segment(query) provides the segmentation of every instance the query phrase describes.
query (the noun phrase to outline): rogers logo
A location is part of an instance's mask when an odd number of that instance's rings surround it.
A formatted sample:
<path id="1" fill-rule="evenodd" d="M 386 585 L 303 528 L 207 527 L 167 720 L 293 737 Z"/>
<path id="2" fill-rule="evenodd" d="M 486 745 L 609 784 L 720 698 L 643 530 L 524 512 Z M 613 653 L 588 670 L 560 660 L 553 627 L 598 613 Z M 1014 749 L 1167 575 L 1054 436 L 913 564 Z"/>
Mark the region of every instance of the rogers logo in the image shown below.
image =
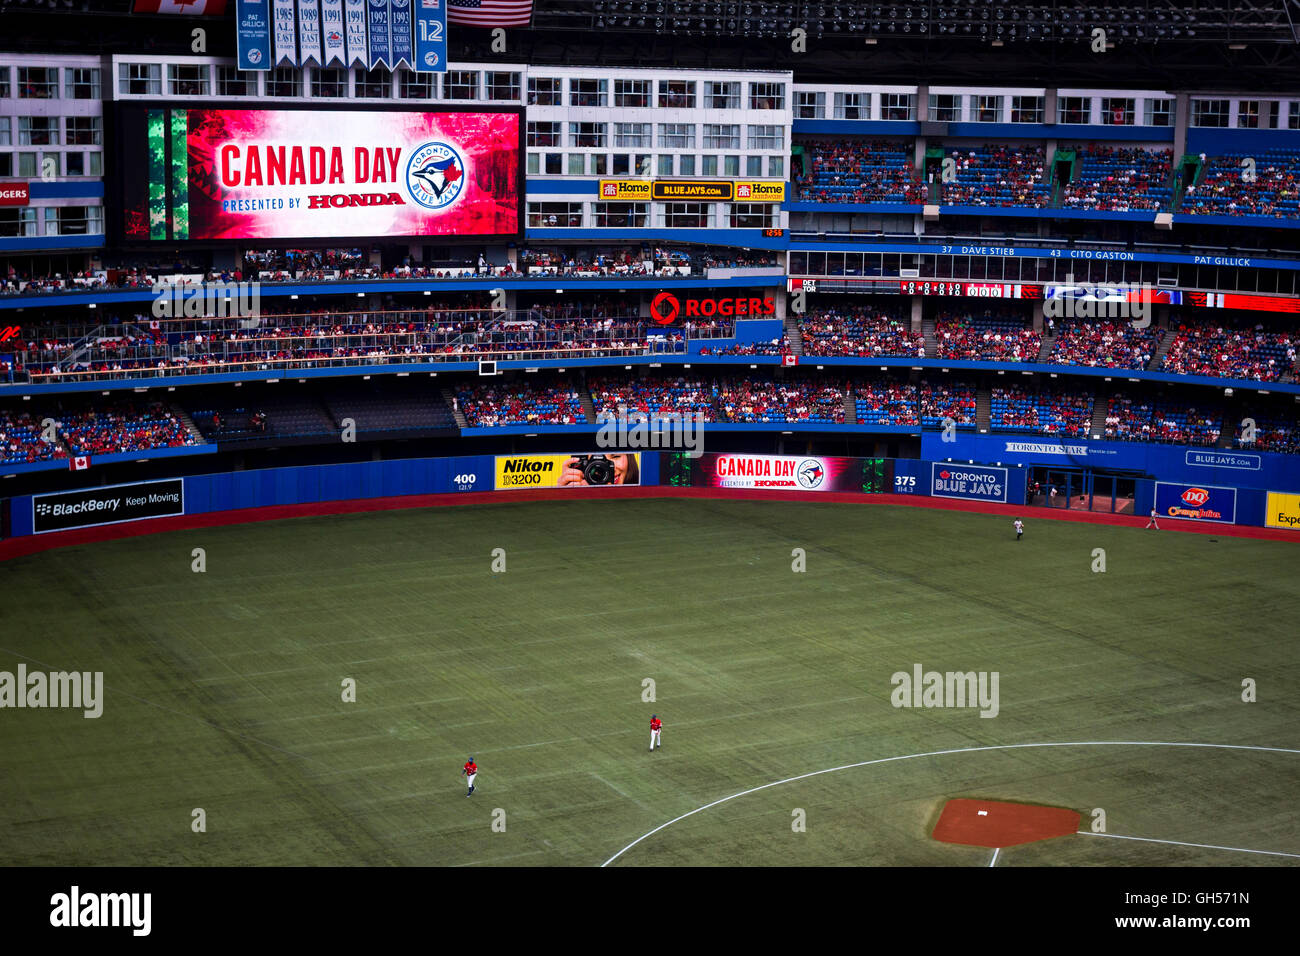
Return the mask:
<path id="1" fill-rule="evenodd" d="M 1210 496 L 1208 491 L 1201 488 L 1188 488 L 1181 496 L 1181 500 L 1189 506 L 1198 507 L 1206 502 Z"/>
<path id="2" fill-rule="evenodd" d="M 665 325 L 672 323 L 679 316 L 681 307 L 680 303 L 676 296 L 669 292 L 661 292 L 652 301 L 650 305 L 651 316 L 658 324 Z"/>

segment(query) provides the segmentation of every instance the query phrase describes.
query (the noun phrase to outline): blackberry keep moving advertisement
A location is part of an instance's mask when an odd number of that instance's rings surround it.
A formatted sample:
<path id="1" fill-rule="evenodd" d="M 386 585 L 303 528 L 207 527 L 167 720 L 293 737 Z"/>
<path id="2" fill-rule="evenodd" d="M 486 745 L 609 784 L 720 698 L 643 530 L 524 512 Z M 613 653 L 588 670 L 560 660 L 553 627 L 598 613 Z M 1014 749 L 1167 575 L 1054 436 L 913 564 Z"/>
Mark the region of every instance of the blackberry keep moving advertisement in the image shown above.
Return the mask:
<path id="1" fill-rule="evenodd" d="M 184 514 L 184 480 L 178 479 L 144 482 L 33 496 L 32 500 L 34 533 L 41 533 L 102 525 L 135 520 L 180 515 Z"/>

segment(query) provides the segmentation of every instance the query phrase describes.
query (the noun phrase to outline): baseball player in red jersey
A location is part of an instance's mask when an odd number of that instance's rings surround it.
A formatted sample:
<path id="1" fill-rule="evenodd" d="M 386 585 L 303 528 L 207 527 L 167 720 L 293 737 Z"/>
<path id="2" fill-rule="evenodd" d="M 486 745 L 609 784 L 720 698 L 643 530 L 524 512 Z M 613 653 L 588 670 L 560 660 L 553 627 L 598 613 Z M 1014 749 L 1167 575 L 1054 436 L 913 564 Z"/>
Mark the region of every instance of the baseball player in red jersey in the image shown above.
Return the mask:
<path id="1" fill-rule="evenodd" d="M 656 715 L 652 715 L 650 725 L 651 731 L 650 746 L 650 750 L 653 751 L 657 745 L 662 747 L 661 736 L 662 721 Z"/>
<path id="2" fill-rule="evenodd" d="M 468 760 L 464 765 L 462 773 L 467 778 L 468 788 L 467 797 L 471 796 L 475 788 L 474 782 L 478 769 L 473 757 L 471 755 Z"/>

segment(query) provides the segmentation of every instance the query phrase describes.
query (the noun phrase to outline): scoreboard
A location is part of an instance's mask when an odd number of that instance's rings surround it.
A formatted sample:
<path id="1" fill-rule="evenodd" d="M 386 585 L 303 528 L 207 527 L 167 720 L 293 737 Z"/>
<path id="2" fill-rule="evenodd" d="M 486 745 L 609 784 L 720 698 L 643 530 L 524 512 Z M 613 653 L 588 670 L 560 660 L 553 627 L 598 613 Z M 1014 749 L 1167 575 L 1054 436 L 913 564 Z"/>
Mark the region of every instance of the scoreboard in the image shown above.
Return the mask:
<path id="1" fill-rule="evenodd" d="M 908 295 L 985 298 L 1042 299 L 1042 287 L 1030 284 L 923 280 L 901 280 L 898 284 L 898 293 Z"/>

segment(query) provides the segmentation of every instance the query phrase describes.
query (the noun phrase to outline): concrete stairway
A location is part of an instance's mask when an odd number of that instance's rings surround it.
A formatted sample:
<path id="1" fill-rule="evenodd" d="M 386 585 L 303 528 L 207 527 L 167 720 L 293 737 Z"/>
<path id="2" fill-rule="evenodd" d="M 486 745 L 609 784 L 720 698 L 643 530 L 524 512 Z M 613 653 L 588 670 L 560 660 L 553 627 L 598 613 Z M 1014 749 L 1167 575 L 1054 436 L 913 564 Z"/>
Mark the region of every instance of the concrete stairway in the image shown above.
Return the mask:
<path id="1" fill-rule="evenodd" d="M 176 404 L 170 404 L 168 407 L 172 413 L 184 426 L 197 443 L 204 444 L 208 443 L 207 439 L 202 434 L 188 413 L 180 406 Z"/>
<path id="2" fill-rule="evenodd" d="M 1146 370 L 1159 370 L 1162 366 L 1166 355 L 1174 339 L 1176 332 L 1171 329 L 1165 329 L 1157 346 L 1153 354 L 1151 362 L 1148 366 Z"/>
<path id="3" fill-rule="evenodd" d="M 1104 438 L 1109 401 L 1112 391 L 1111 387 L 1098 387 L 1095 394 L 1094 407 L 1089 434 L 1091 436 L 1100 436 Z"/>
<path id="4" fill-rule="evenodd" d="M 442 396 L 447 406 L 452 412 L 454 418 L 458 428 L 463 429 L 469 427 L 465 416 L 463 412 L 459 407 L 452 389 L 444 387 L 441 391 Z"/>
<path id="5" fill-rule="evenodd" d="M 977 388 L 976 427 L 979 432 L 986 432 L 990 431 L 991 411 L 991 387 L 981 386 Z"/>
<path id="6" fill-rule="evenodd" d="M 798 314 L 791 313 L 786 316 L 784 323 L 785 332 L 792 354 L 799 356 L 803 355 L 802 339 Z"/>
<path id="7" fill-rule="evenodd" d="M 856 412 L 856 400 L 851 388 L 845 391 L 844 400 L 844 404 L 845 424 L 854 425 L 858 423 Z"/>
<path id="8" fill-rule="evenodd" d="M 936 323 L 934 319 L 923 319 L 922 324 L 922 331 L 924 338 L 924 351 L 925 357 L 936 357 L 937 349 L 937 341 L 935 331 L 936 327 Z"/>
<path id="9" fill-rule="evenodd" d="M 582 408 L 586 417 L 587 423 L 593 424 L 597 423 L 597 417 L 596 412 L 589 388 L 584 383 L 576 386 Z"/>

